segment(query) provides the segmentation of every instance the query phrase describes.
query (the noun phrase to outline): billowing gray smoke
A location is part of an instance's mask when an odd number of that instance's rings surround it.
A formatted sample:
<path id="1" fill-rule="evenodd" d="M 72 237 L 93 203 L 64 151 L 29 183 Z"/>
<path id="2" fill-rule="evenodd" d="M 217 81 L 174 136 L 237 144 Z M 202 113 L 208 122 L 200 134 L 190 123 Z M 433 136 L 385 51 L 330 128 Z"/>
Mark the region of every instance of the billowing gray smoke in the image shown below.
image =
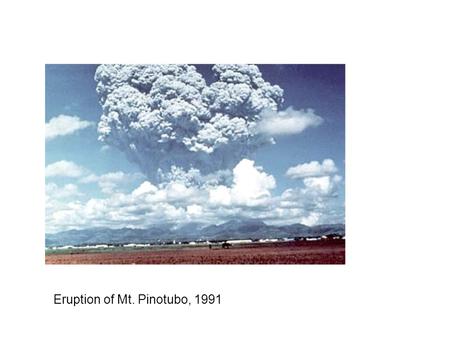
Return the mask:
<path id="1" fill-rule="evenodd" d="M 241 159 L 249 155 L 262 145 L 271 141 L 269 136 L 258 133 L 257 123 L 261 118 L 261 113 L 268 110 L 277 111 L 283 99 L 283 91 L 278 85 L 272 85 L 264 80 L 257 66 L 253 65 L 215 65 L 212 69 L 216 77 L 217 81 L 208 86 L 201 74 L 197 72 L 195 66 L 183 65 L 102 65 L 97 68 L 95 78 L 103 112 L 98 127 L 99 139 L 123 151 L 131 161 L 137 163 L 150 180 L 156 180 L 162 175 L 181 169 L 186 172 L 194 168 L 205 174 L 234 167 Z"/>

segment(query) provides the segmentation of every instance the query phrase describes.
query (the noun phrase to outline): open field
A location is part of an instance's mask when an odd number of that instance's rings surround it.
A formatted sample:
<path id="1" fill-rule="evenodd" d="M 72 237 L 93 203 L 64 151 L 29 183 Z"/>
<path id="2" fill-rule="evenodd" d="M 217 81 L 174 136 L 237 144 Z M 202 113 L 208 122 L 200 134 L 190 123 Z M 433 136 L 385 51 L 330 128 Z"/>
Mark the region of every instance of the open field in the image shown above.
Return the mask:
<path id="1" fill-rule="evenodd" d="M 112 250 L 87 250 L 73 249 L 62 252 L 47 252 L 45 258 L 46 264 L 345 264 L 345 240 L 324 240 L 322 241 L 308 242 L 304 241 L 265 243 L 255 243 L 234 245 L 227 250 L 217 246 L 210 249 L 206 246 L 174 246 L 166 247 L 130 249 L 117 247 Z"/>

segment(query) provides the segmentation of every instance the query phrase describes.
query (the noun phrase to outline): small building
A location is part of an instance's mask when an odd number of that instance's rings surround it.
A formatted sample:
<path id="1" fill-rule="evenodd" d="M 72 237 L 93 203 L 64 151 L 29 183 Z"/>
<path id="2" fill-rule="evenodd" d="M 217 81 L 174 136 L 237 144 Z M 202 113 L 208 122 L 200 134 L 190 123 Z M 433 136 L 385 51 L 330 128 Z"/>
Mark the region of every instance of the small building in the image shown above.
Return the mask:
<path id="1" fill-rule="evenodd" d="M 234 244 L 241 244 L 252 243 L 252 240 L 250 239 L 238 239 L 234 240 L 228 240 L 227 243 Z"/>

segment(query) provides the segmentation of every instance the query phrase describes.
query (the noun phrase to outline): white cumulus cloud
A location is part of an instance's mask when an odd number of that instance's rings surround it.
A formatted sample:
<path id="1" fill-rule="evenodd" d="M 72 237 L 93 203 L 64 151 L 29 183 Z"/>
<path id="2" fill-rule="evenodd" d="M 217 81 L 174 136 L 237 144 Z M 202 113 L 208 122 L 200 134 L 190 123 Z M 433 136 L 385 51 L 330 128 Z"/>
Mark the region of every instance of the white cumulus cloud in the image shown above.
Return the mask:
<path id="1" fill-rule="evenodd" d="M 312 177 L 308 177 L 303 180 L 305 186 L 308 191 L 323 195 L 329 195 L 333 193 L 336 189 L 337 185 L 341 180 L 341 176 L 337 175 L 332 176 Z"/>
<path id="2" fill-rule="evenodd" d="M 191 216 L 201 216 L 203 212 L 203 207 L 199 205 L 195 204 L 191 205 L 188 205 L 186 209 L 188 215 Z"/>
<path id="3" fill-rule="evenodd" d="M 306 110 L 296 110 L 292 107 L 290 107 L 285 110 L 278 112 L 271 110 L 264 111 L 261 115 L 261 121 L 258 123 L 257 128 L 259 132 L 270 135 L 284 135 L 297 134 L 303 132 L 306 128 L 319 126 L 323 122 L 323 118 L 315 114 L 313 110 L 310 109 Z"/>
<path id="4" fill-rule="evenodd" d="M 305 216 L 301 217 L 300 219 L 300 223 L 301 223 L 308 226 L 312 226 L 318 224 L 319 221 L 321 217 L 321 214 L 318 212 L 312 212 Z"/>
<path id="5" fill-rule="evenodd" d="M 293 179 L 299 179 L 309 177 L 317 177 L 330 175 L 336 173 L 338 170 L 333 160 L 331 159 L 323 159 L 322 164 L 317 161 L 313 161 L 306 163 L 296 165 L 298 166 L 291 167 L 287 170 L 286 175 Z"/>
<path id="6" fill-rule="evenodd" d="M 51 183 L 47 183 L 45 187 L 47 199 L 51 198 L 56 199 L 61 199 L 69 197 L 80 196 L 82 196 L 82 194 L 79 190 L 77 185 L 71 183 L 60 186 L 52 182 Z"/>
<path id="7" fill-rule="evenodd" d="M 138 173 L 125 173 L 121 171 L 111 172 L 104 174 L 100 175 L 90 174 L 86 176 L 79 179 L 79 183 L 97 183 L 100 189 L 103 193 L 110 194 L 117 191 L 119 187 L 128 184 L 132 182 L 143 178 L 143 175 Z"/>
<path id="8" fill-rule="evenodd" d="M 276 188 L 276 182 L 273 176 L 266 173 L 259 167 L 255 167 L 254 161 L 244 159 L 240 162 L 239 162 L 233 170 L 233 183 L 231 187 L 227 187 L 222 185 L 212 188 L 209 192 L 209 196 L 210 202 L 225 206 L 232 204 L 250 206 L 254 206 L 262 204 L 268 201 L 271 196 L 270 190 Z"/>
<path id="9" fill-rule="evenodd" d="M 185 177 L 157 184 L 145 181 L 137 185 L 133 191 L 126 193 L 117 189 L 103 198 L 94 198 L 86 199 L 83 195 L 83 201 L 76 200 L 80 193 L 75 185 L 58 186 L 52 183 L 47 185 L 46 221 L 47 231 L 53 232 L 66 229 L 99 226 L 117 228 L 126 226 L 137 227 L 182 225 L 190 221 L 218 224 L 232 218 L 257 218 L 263 220 L 268 224 L 278 224 L 282 225 L 300 223 L 311 225 L 335 221 L 341 219 L 336 213 L 338 209 L 336 192 L 341 179 L 339 175 L 303 178 L 301 186 L 285 190 L 281 195 L 273 195 L 276 184 L 275 178 L 249 159 L 243 159 L 232 170 L 229 184 L 223 184 L 216 181 L 205 181 L 202 185 L 190 184 L 190 177 Z M 100 176 L 88 175 L 83 180 L 95 183 L 100 182 Z M 104 176 L 114 181 L 123 178 L 122 174 L 110 173 Z M 69 204 L 64 198 L 71 196 L 76 199 Z"/>
<path id="10" fill-rule="evenodd" d="M 62 114 L 52 118 L 46 123 L 45 128 L 45 136 L 46 140 L 50 140 L 55 138 L 59 136 L 63 136 L 72 134 L 79 130 L 81 130 L 94 125 L 93 122 L 81 120 L 78 116 L 71 116 Z"/>
<path id="11" fill-rule="evenodd" d="M 134 190 L 133 189 L 132 196 L 135 197 L 136 197 L 148 194 L 156 193 L 158 190 L 158 188 L 149 182 L 148 181 L 144 181 L 139 187 Z"/>
<path id="12" fill-rule="evenodd" d="M 55 177 L 57 176 L 62 177 L 70 177 L 75 178 L 80 177 L 87 173 L 87 170 L 73 162 L 64 160 L 62 160 L 50 164 L 46 166 L 45 171 L 45 177 Z"/>

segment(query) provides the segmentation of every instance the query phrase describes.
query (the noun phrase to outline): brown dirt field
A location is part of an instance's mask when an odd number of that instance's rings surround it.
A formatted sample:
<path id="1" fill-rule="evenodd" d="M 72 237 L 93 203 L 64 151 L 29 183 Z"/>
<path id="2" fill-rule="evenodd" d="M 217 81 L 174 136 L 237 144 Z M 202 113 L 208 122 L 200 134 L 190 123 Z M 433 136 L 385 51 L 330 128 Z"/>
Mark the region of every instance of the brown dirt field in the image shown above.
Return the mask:
<path id="1" fill-rule="evenodd" d="M 328 240 L 313 242 L 295 242 L 263 243 L 240 245 L 234 245 L 228 249 L 215 247 L 211 250 L 207 247 L 185 247 L 161 249 L 150 248 L 128 251 L 118 249 L 117 251 L 100 253 L 76 252 L 61 254 L 48 254 L 45 258 L 46 264 L 345 264 L 345 240 Z"/>

